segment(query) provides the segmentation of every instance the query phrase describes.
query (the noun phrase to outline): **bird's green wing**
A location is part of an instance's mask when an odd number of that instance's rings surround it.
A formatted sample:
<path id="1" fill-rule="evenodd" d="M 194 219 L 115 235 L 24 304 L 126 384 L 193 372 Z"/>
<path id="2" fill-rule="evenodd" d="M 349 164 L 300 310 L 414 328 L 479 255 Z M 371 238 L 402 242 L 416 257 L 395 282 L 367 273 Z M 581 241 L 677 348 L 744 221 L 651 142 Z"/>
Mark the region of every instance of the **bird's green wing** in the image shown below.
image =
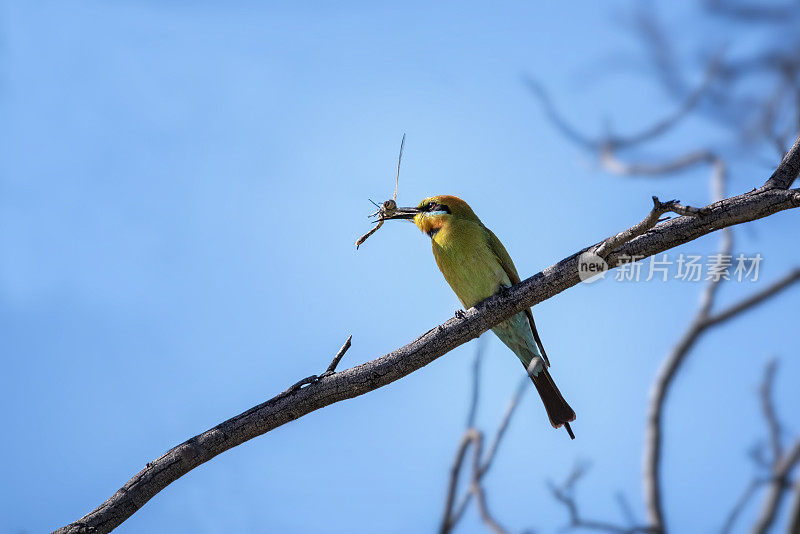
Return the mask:
<path id="1" fill-rule="evenodd" d="M 492 251 L 498 259 L 512 284 L 516 284 L 520 282 L 520 278 L 513 262 L 510 256 L 502 243 L 490 229 L 484 228 L 487 234 L 490 247 Z M 535 341 L 547 366 L 550 366 L 549 360 L 547 356 L 536 327 L 533 317 L 532 312 L 530 308 L 526 308 L 525 312 L 531 327 Z"/>

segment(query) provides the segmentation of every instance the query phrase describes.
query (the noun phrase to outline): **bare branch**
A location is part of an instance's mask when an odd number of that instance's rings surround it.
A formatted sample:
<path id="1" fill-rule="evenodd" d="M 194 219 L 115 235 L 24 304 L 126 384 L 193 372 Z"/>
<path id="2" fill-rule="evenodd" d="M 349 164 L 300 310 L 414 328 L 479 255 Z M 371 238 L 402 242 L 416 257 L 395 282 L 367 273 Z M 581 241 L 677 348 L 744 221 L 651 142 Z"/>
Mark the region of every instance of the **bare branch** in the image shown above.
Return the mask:
<path id="1" fill-rule="evenodd" d="M 765 370 L 764 378 L 759 389 L 759 393 L 763 415 L 769 430 L 769 439 L 774 465 L 782 458 L 783 452 L 781 440 L 781 427 L 776 414 L 772 394 L 774 387 L 774 379 L 777 366 L 777 361 L 773 358 L 768 361 Z M 800 278 L 800 269 L 796 273 Z"/>
<path id="2" fill-rule="evenodd" d="M 781 442 L 781 431 L 772 397 L 772 393 L 777 364 L 775 359 L 770 359 L 765 367 L 764 377 L 759 388 L 759 396 L 763 415 L 768 427 L 771 458 L 768 462 L 763 458 L 762 447 L 757 445 L 751 455 L 758 469 L 767 471 L 766 476 L 757 476 L 752 479 L 730 511 L 721 530 L 722 534 L 726 534 L 730 532 L 742 511 L 759 488 L 766 484 L 772 483 L 776 478 L 781 476 L 780 472 L 783 460 L 783 448 Z M 777 506 L 771 506 L 765 513 L 774 515 L 777 510 Z M 772 522 L 775 518 L 759 519 L 759 523 Z"/>
<path id="3" fill-rule="evenodd" d="M 800 478 L 795 483 L 794 493 L 795 493 L 788 523 L 787 534 L 796 534 L 800 533 Z"/>
<path id="4" fill-rule="evenodd" d="M 485 493 L 482 488 L 481 481 L 483 475 L 481 465 L 482 440 L 478 439 L 475 443 L 473 451 L 472 476 L 470 491 L 475 497 L 481 518 L 490 530 L 496 534 L 506 534 L 506 530 L 496 521 L 489 511 L 486 499 Z"/>
<path id="5" fill-rule="evenodd" d="M 334 373 L 338 365 L 345 354 L 350 347 L 352 339 L 352 334 L 346 341 L 337 353 L 324 374 L 330 374 Z"/>
<path id="6" fill-rule="evenodd" d="M 458 482 L 465 455 L 469 446 L 477 442 L 481 441 L 482 437 L 479 431 L 470 427 L 464 433 L 457 450 L 453 464 L 451 468 L 447 495 L 445 503 L 445 510 L 440 528 L 440 534 L 447 534 L 452 528 L 458 520 L 459 516 L 453 516 L 453 505 L 458 486 Z"/>
<path id="7" fill-rule="evenodd" d="M 800 268 L 795 268 L 779 279 L 767 286 L 762 290 L 743 300 L 719 312 L 708 316 L 705 320 L 706 326 L 712 326 L 725 321 L 749 309 L 754 307 L 780 292 L 787 287 L 800 280 Z"/>
<path id="8" fill-rule="evenodd" d="M 664 134 L 679 124 L 695 107 L 708 88 L 719 66 L 720 55 L 716 54 L 710 61 L 702 81 L 673 112 L 636 133 L 625 136 L 610 134 L 606 136 L 593 139 L 582 134 L 558 111 L 543 86 L 535 80 L 527 78 L 524 81 L 531 92 L 541 104 L 547 118 L 565 137 L 577 145 L 587 150 L 597 152 L 604 167 L 611 172 L 623 175 L 662 175 L 683 170 L 693 165 L 712 162 L 717 159 L 715 155 L 708 151 L 691 152 L 667 162 L 659 164 L 627 164 L 618 159 L 616 155 L 617 151 L 647 142 Z"/>
<path id="9" fill-rule="evenodd" d="M 473 495 L 478 498 L 479 511 L 484 522 L 492 529 L 501 528 L 488 512 L 485 498 L 481 484 L 482 479 L 490 469 L 510 421 L 528 385 L 528 379 L 527 375 L 522 379 L 516 389 L 502 418 L 485 458 L 481 459 L 483 440 L 483 433 L 474 428 L 478 402 L 480 360 L 483 352 L 481 344 L 477 349 L 473 365 L 473 386 L 467 427 L 457 450 L 451 471 L 448 487 L 445 510 L 440 528 L 442 534 L 450 532 L 462 517 Z M 454 506 L 459 474 L 466 449 L 470 443 L 476 448 L 476 454 L 473 458 L 473 467 L 470 488 L 462 497 L 457 506 Z"/>
<path id="10" fill-rule="evenodd" d="M 714 295 L 720 282 L 712 282 L 707 285 L 699 310 L 686 332 L 670 353 L 662 365 L 652 389 L 649 403 L 645 444 L 644 467 L 644 484 L 648 516 L 652 524 L 658 526 L 663 532 L 663 506 L 661 494 L 661 479 L 660 475 L 661 451 L 663 444 L 663 413 L 668 391 L 680 367 L 700 337 L 711 327 L 736 317 L 784 289 L 800 279 L 800 273 L 793 271 L 790 275 L 783 277 L 758 293 L 732 306 L 718 315 L 709 315 L 714 301 Z"/>
<path id="11" fill-rule="evenodd" d="M 480 368 L 484 350 L 484 345 L 483 338 L 479 337 L 476 343 L 476 348 L 472 370 L 472 393 L 470 407 L 467 419 L 466 428 L 471 428 L 475 426 L 475 422 L 480 395 Z"/>
<path id="12" fill-rule="evenodd" d="M 480 468 L 480 475 L 481 477 L 489 470 L 496 455 L 499 449 L 499 446 L 503 438 L 511 420 L 524 394 L 528 389 L 529 379 L 527 375 L 521 379 L 513 395 L 508 404 L 505 412 L 498 427 L 487 454 Z"/>
<path id="13" fill-rule="evenodd" d="M 796 179 L 800 170 L 800 157 L 797 156 L 800 151 L 800 137 L 798 137 L 784 157 L 781 163 L 766 183 L 765 187 L 769 188 L 773 187 L 783 189 L 788 189 Z"/>
<path id="14" fill-rule="evenodd" d="M 523 81 L 531 92 L 539 101 L 548 119 L 563 136 L 582 148 L 589 150 L 595 150 L 601 146 L 601 143 L 586 136 L 580 133 L 578 129 L 573 127 L 555 107 L 547 92 L 539 82 L 533 79 L 525 77 Z"/>
<path id="15" fill-rule="evenodd" d="M 549 483 L 549 488 L 555 499 L 562 503 L 568 511 L 570 521 L 568 528 L 574 529 L 576 528 L 622 534 L 651 533 L 656 531 L 651 526 L 630 526 L 626 527 L 602 521 L 590 520 L 584 519 L 581 515 L 577 504 L 574 497 L 575 487 L 578 481 L 585 475 L 587 468 L 585 465 L 577 464 L 564 482 L 559 487 Z"/>
<path id="16" fill-rule="evenodd" d="M 596 255 L 604 259 L 612 252 L 620 246 L 645 233 L 657 224 L 664 213 L 673 212 L 681 215 L 692 216 L 701 216 L 706 213 L 703 210 L 680 204 L 677 200 L 673 200 L 663 203 L 655 196 L 652 197 L 654 206 L 649 214 L 639 223 L 613 236 L 608 238 L 599 244 L 594 251 Z"/>
<path id="17" fill-rule="evenodd" d="M 791 491 L 791 472 L 800 462 L 800 438 L 795 442 L 788 453 L 784 454 L 781 439 L 781 428 L 777 417 L 772 394 L 777 362 L 772 358 L 765 368 L 764 376 L 759 391 L 763 414 L 768 427 L 770 449 L 772 458 L 768 467 L 768 479 L 761 481 L 769 486 L 763 503 L 761 512 L 756 521 L 752 530 L 753 534 L 765 534 L 772 526 L 778 514 L 779 508 L 786 497 Z M 792 533 L 796 531 L 790 529 L 786 532 Z M 790 516 L 789 525 L 793 522 Z"/>
<path id="18" fill-rule="evenodd" d="M 602 147 L 600 154 L 600 160 L 604 168 L 612 173 L 624 176 L 646 176 L 651 177 L 666 176 L 686 170 L 697 165 L 712 164 L 716 161 L 716 157 L 712 152 L 704 150 L 690 152 L 660 163 L 630 163 L 624 162 L 618 158 L 613 147 L 607 145 Z"/>
<path id="19" fill-rule="evenodd" d="M 407 345 L 375 360 L 321 378 L 306 387 L 287 391 L 204 432 L 171 449 L 145 467 L 104 503 L 77 521 L 60 529 L 58 533 L 93 531 L 97 533 L 109 532 L 129 517 L 166 486 L 193 469 L 229 449 L 325 406 L 364 394 L 395 381 L 419 369 L 458 346 L 476 337 L 498 323 L 579 283 L 578 258 L 584 249 L 469 310 L 460 317 L 456 317 L 430 330 Z M 800 205 L 800 190 L 761 189 L 707 205 L 707 215 L 701 218 L 680 217 L 666 222 L 625 244 L 607 260 L 611 268 L 619 264 L 619 255 L 647 257 L 688 242 L 723 228 L 759 219 Z M 800 164 L 800 154 L 789 152 L 794 156 L 784 159 L 781 165 L 797 169 Z"/>
<path id="20" fill-rule="evenodd" d="M 723 534 L 729 534 L 744 508 L 749 502 L 758 489 L 765 483 L 765 481 L 757 478 L 753 478 L 745 489 L 745 490 L 733 506 L 730 511 L 720 531 Z"/>
<path id="21" fill-rule="evenodd" d="M 765 534 L 774 522 L 780 506 L 789 492 L 787 490 L 791 488 L 790 476 L 792 471 L 800 461 L 800 439 L 798 439 L 786 455 L 779 461 L 775 467 L 770 480 L 766 497 L 762 506 L 762 510 L 752 530 L 752 534 Z M 789 530 L 790 533 L 794 531 Z"/>
<path id="22" fill-rule="evenodd" d="M 797 12 L 795 3 L 788 2 L 784 5 L 767 5 L 755 2 L 751 3 L 726 0 L 706 0 L 705 3 L 707 8 L 712 11 L 730 18 L 745 21 L 749 23 L 758 22 L 781 23 L 786 23 L 792 21 L 795 17 Z"/>

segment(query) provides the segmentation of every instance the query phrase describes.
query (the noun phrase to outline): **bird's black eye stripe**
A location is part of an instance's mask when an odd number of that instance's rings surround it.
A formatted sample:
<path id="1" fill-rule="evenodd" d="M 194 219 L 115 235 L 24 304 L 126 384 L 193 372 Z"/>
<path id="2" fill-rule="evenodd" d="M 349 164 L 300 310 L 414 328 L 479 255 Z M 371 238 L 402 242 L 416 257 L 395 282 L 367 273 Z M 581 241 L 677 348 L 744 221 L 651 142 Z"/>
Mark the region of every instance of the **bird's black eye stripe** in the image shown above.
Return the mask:
<path id="1" fill-rule="evenodd" d="M 445 205 L 436 203 L 434 202 L 430 202 L 426 207 L 426 211 L 432 212 L 437 211 L 443 211 L 449 214 L 451 213 L 450 209 Z"/>

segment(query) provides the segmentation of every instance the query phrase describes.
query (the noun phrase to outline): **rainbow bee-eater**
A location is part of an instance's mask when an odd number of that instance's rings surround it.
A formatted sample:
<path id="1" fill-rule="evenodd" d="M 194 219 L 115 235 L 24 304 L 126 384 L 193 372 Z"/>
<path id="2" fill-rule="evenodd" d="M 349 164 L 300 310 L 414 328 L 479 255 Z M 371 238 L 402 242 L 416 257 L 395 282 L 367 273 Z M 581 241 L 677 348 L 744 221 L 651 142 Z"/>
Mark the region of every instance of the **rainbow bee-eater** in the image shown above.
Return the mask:
<path id="1" fill-rule="evenodd" d="M 398 208 L 384 218 L 412 220 L 419 229 L 430 237 L 435 260 L 444 277 L 464 307 L 468 309 L 505 288 L 521 281 L 511 258 L 503 245 L 493 232 L 486 227 L 466 202 L 454 196 L 443 195 L 426 198 L 416 208 Z M 558 428 L 564 425 L 570 436 L 575 439 L 568 422 L 575 421 L 575 414 L 556 386 L 548 370 L 549 362 L 536 328 L 531 310 L 528 308 L 492 328 L 493 332 L 514 352 L 525 367 L 541 398 L 553 427 Z"/>

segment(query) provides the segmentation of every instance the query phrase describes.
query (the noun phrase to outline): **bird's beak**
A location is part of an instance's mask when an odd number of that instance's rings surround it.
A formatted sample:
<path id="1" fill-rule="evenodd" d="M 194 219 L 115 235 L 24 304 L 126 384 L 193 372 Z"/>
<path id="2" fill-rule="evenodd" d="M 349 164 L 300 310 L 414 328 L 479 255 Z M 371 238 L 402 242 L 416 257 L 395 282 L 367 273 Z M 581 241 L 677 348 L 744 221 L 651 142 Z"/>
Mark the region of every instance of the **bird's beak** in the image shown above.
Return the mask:
<path id="1" fill-rule="evenodd" d="M 414 218 L 417 214 L 423 211 L 418 208 L 414 207 L 398 207 L 392 213 L 388 214 L 383 217 L 384 220 L 395 219 L 401 219 L 410 220 Z"/>

